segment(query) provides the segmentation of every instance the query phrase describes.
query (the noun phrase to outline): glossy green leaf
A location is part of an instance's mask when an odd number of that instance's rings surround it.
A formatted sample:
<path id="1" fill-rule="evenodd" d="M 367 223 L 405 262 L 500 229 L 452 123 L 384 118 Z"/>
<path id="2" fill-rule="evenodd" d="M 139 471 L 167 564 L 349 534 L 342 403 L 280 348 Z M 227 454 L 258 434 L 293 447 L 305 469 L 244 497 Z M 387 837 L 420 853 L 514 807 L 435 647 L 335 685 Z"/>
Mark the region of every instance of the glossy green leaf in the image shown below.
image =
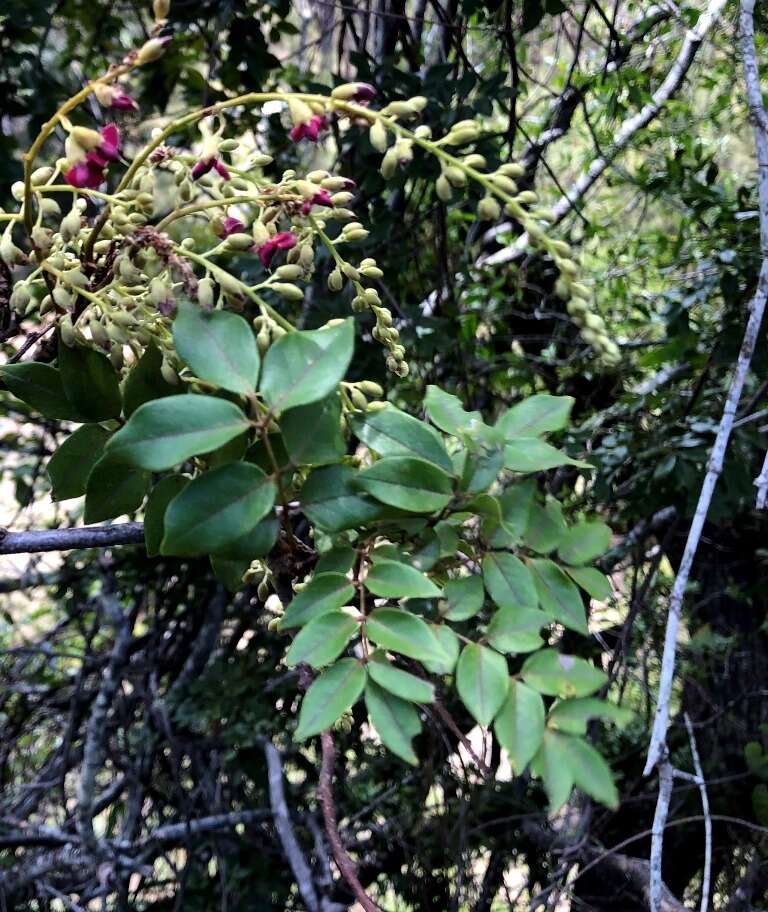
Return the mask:
<path id="1" fill-rule="evenodd" d="M 260 359 L 253 330 L 242 316 L 224 310 L 204 311 L 199 305 L 187 300 L 180 303 L 173 325 L 173 338 L 176 351 L 196 377 L 229 391 L 244 394 L 252 393 L 255 389 L 259 370 Z"/>
<path id="2" fill-rule="evenodd" d="M 386 457 L 360 472 L 356 483 L 370 495 L 385 504 L 411 512 L 423 513 L 441 510 L 450 502 L 452 494 L 452 480 L 445 472 L 424 460 L 407 457 Z"/>
<path id="3" fill-rule="evenodd" d="M 485 726 L 489 725 L 505 701 L 510 681 L 505 658 L 493 650 L 471 642 L 464 647 L 459 658 L 456 675 L 456 686 L 463 703 L 478 723 Z"/>
<path id="4" fill-rule="evenodd" d="M 189 484 L 190 480 L 186 475 L 174 474 L 162 478 L 152 490 L 147 501 L 144 517 L 144 532 L 147 555 L 154 556 L 159 555 L 165 527 L 165 514 L 169 503 Z"/>
<path id="5" fill-rule="evenodd" d="M 506 552 L 491 551 L 483 558 L 482 565 L 483 579 L 485 587 L 493 601 L 501 608 L 513 608 L 517 607 L 535 609 L 538 604 L 537 592 L 530 572 L 523 562 L 513 555 Z"/>
<path id="6" fill-rule="evenodd" d="M 322 554 L 315 568 L 315 574 L 330 572 L 345 573 L 354 567 L 357 556 L 355 549 L 350 546 L 340 545 L 330 549 Z"/>
<path id="7" fill-rule="evenodd" d="M 437 386 L 428 385 L 424 403 L 430 420 L 438 427 L 445 432 L 458 437 L 463 433 L 474 430 L 477 426 L 483 424 L 481 414 L 476 411 L 466 412 L 457 397 L 446 393 Z"/>
<path id="8" fill-rule="evenodd" d="M 568 575 L 593 598 L 599 601 L 607 601 L 613 596 L 613 590 L 609 577 L 592 567 L 567 567 L 563 568 Z"/>
<path id="9" fill-rule="evenodd" d="M 48 462 L 47 471 L 51 482 L 53 500 L 58 501 L 81 496 L 85 493 L 88 476 L 96 463 L 100 459 L 110 433 L 98 425 L 91 424 L 80 427 L 61 444 Z"/>
<path id="10" fill-rule="evenodd" d="M 288 629 L 301 626 L 329 611 L 340 608 L 351 601 L 356 590 L 350 581 L 343 573 L 325 572 L 316 574 L 292 599 L 280 621 L 280 629 Z"/>
<path id="11" fill-rule="evenodd" d="M 350 318 L 339 324 L 324 330 L 324 347 L 312 337 L 318 335 L 296 331 L 287 333 L 270 347 L 265 357 L 260 390 L 268 406 L 275 412 L 280 412 L 326 398 L 334 391 L 345 375 L 352 356 L 354 343 L 354 321 Z"/>
<path id="12" fill-rule="evenodd" d="M 419 703 L 432 703 L 436 695 L 432 684 L 391 664 L 383 654 L 375 653 L 367 667 L 370 678 L 387 691 L 404 700 Z"/>
<path id="13" fill-rule="evenodd" d="M 536 394 L 515 405 L 499 418 L 495 426 L 503 432 L 507 438 L 524 437 L 537 437 L 544 433 L 563 429 L 567 425 L 575 399 L 569 396 L 554 396 L 546 394 Z"/>
<path id="14" fill-rule="evenodd" d="M 521 674 L 525 682 L 542 694 L 564 698 L 588 696 L 596 691 L 606 683 L 607 675 L 585 659 L 571 655 L 562 654 L 554 649 L 544 649 L 529 656 L 524 663 Z"/>
<path id="15" fill-rule="evenodd" d="M 482 578 L 475 574 L 450 580 L 444 586 L 443 595 L 446 601 L 446 608 L 443 615 L 449 620 L 456 621 L 466 620 L 477 614 L 483 606 L 485 594 Z"/>
<path id="16" fill-rule="evenodd" d="M 516 607 L 506 607 L 498 610 L 494 615 L 486 631 L 486 635 L 490 644 L 500 652 L 509 653 L 524 653 L 539 649 L 543 642 L 540 633 L 541 628 L 547 624 L 550 619 L 542 611 Z"/>
<path id="17" fill-rule="evenodd" d="M 122 402 L 118 376 L 109 359 L 104 353 L 93 348 L 82 346 L 69 347 L 61 343 L 58 350 L 58 365 L 65 394 L 76 411 L 87 421 L 100 421 L 121 416 Z"/>
<path id="18" fill-rule="evenodd" d="M 525 479 L 507 488 L 498 500 L 500 510 L 501 522 L 498 527 L 491 527 L 483 524 L 487 535 L 492 528 L 490 535 L 490 542 L 492 546 L 502 548 L 515 546 L 522 541 L 525 531 L 529 524 L 530 514 L 536 490 L 536 482 L 532 479 Z"/>
<path id="19" fill-rule="evenodd" d="M 337 462 L 346 452 L 346 444 L 340 428 L 341 414 L 341 403 L 337 392 L 319 402 L 293 408 L 283 413 L 280 422 L 280 427 L 287 451 L 294 465 L 320 465 Z"/>
<path id="20" fill-rule="evenodd" d="M 421 730 L 421 724 L 417 712 L 409 702 L 403 700 L 369 680 L 365 690 L 365 701 L 370 721 L 385 747 L 405 761 L 413 765 L 417 765 L 418 759 L 412 747 L 412 740 Z"/>
<path id="21" fill-rule="evenodd" d="M 563 539 L 567 531 L 567 527 L 562 514 L 562 506 L 555 499 L 549 499 L 544 507 L 536 503 L 531 504 L 529 511 L 528 523 L 525 529 L 523 538 L 525 543 L 530 549 L 542 554 L 548 554 L 555 550 Z"/>
<path id="22" fill-rule="evenodd" d="M 578 522 L 568 530 L 559 545 L 558 554 L 563 561 L 572 565 L 581 565 L 592 561 L 604 553 L 609 547 L 612 533 L 607 525 L 598 521 Z"/>
<path id="23" fill-rule="evenodd" d="M 432 598 L 441 596 L 441 590 L 426 576 L 410 565 L 391 560 L 377 560 L 369 570 L 365 582 L 366 588 L 375 595 L 390 598 Z"/>
<path id="24" fill-rule="evenodd" d="M 333 610 L 314 618 L 298 633 L 286 655 L 285 662 L 288 666 L 294 666 L 300 663 L 305 663 L 315 668 L 320 668 L 333 662 L 341 653 L 359 626 L 358 621 L 348 613 L 340 610 Z"/>
<path id="25" fill-rule="evenodd" d="M 258 467 L 248 463 L 236 463 L 217 468 L 194 479 L 168 506 L 165 516 L 165 532 L 161 547 L 162 553 L 185 556 L 216 553 L 254 528 L 273 506 L 275 495 L 275 484 Z"/>
<path id="26" fill-rule="evenodd" d="M 507 752 L 513 772 L 517 775 L 521 775 L 540 747 L 544 735 L 545 719 L 545 708 L 541 695 L 520 681 L 510 680 L 509 691 L 506 699 L 494 721 L 494 730 L 499 743 Z"/>
<path id="27" fill-rule="evenodd" d="M 93 467 L 88 477 L 86 492 L 84 517 L 85 523 L 94 523 L 135 512 L 141 505 L 148 489 L 151 476 L 147 472 L 113 461 L 107 452 Z"/>
<path id="28" fill-rule="evenodd" d="M 60 371 L 50 365 L 36 362 L 25 362 L 17 364 L 0 366 L 0 376 L 11 393 L 47 418 L 77 421 L 86 420 L 71 403 L 65 393 Z"/>
<path id="29" fill-rule="evenodd" d="M 162 471 L 183 462 L 193 456 L 214 450 L 245 431 L 249 426 L 249 421 L 236 405 L 226 400 L 204 395 L 177 395 L 144 403 L 131 416 L 126 425 L 111 438 L 106 451 L 117 460 L 152 471 Z"/>
<path id="30" fill-rule="evenodd" d="M 572 465 L 586 469 L 594 468 L 588 463 L 577 460 L 536 437 L 517 437 L 505 447 L 505 467 L 510 470 L 523 473 L 536 472 L 564 465 Z"/>
<path id="31" fill-rule="evenodd" d="M 453 673 L 459 657 L 460 649 L 460 642 L 455 632 L 446 624 L 428 624 L 429 628 L 437 640 L 442 651 L 440 657 L 421 657 L 421 663 L 428 672 L 439 675 L 448 675 Z"/>
<path id="32" fill-rule="evenodd" d="M 381 647 L 415 659 L 433 659 L 439 661 L 445 657 L 442 649 L 431 628 L 421 618 L 402 609 L 377 608 L 366 619 L 366 634 L 375 643 Z"/>
<path id="33" fill-rule="evenodd" d="M 314 470 L 310 473 L 299 495 L 303 511 L 311 522 L 327 532 L 337 532 L 367 524 L 379 518 L 384 511 L 382 505 L 355 487 L 359 472 L 347 465 L 335 465 Z"/>
<path id="34" fill-rule="evenodd" d="M 307 691 L 302 701 L 298 724 L 294 737 L 294 741 L 301 741 L 328 728 L 357 701 L 365 686 L 366 680 L 366 672 L 358 660 L 350 658 L 342 658 L 319 675 Z"/>
<path id="35" fill-rule="evenodd" d="M 275 517 L 269 517 L 260 521 L 252 529 L 228 544 L 220 550 L 216 552 L 216 556 L 249 564 L 256 559 L 266 557 L 273 547 L 277 539 L 279 523 Z"/>
<path id="36" fill-rule="evenodd" d="M 529 564 L 539 598 L 539 603 L 543 612 L 553 619 L 558 621 L 567 627 L 581 633 L 588 634 L 586 614 L 582 597 L 577 587 L 556 564 L 547 559 L 531 559 Z"/>
<path id="37" fill-rule="evenodd" d="M 225 587 L 229 592 L 237 592 L 245 585 L 244 576 L 250 565 L 250 561 L 230 559 L 215 555 L 210 556 L 211 567 L 216 577 Z"/>
<path id="38" fill-rule="evenodd" d="M 588 722 L 593 719 L 599 719 L 613 723 L 622 728 L 628 724 L 635 715 L 632 711 L 609 702 L 590 697 L 579 698 L 557 701 L 550 710 L 547 721 L 548 726 L 570 734 L 581 735 L 586 734 Z"/>
<path id="39" fill-rule="evenodd" d="M 502 443 L 495 444 L 491 441 L 478 439 L 467 451 L 467 457 L 463 467 L 460 484 L 461 490 L 470 494 L 486 491 L 493 483 L 503 468 L 505 459 L 504 448 Z M 486 432 L 494 429 L 485 428 Z"/>
<path id="40" fill-rule="evenodd" d="M 383 408 L 366 413 L 362 416 L 354 419 L 353 428 L 360 440 L 382 457 L 391 456 L 409 456 L 419 458 L 434 464 L 450 474 L 453 470 L 452 463 L 438 434 L 428 425 L 387 403 Z"/>
<path id="41" fill-rule="evenodd" d="M 581 738 L 546 730 L 537 763 L 550 800 L 550 812 L 555 813 L 567 801 L 573 784 L 598 801 L 611 808 L 616 808 L 619 802 L 617 790 L 610 770 L 605 760 L 593 746 Z"/>
<path id="42" fill-rule="evenodd" d="M 151 341 L 138 361 L 129 373 L 123 386 L 123 412 L 127 418 L 142 404 L 149 401 L 181 393 L 181 388 L 179 384 L 171 384 L 162 375 L 161 368 L 163 360 L 162 355 L 155 342 Z"/>

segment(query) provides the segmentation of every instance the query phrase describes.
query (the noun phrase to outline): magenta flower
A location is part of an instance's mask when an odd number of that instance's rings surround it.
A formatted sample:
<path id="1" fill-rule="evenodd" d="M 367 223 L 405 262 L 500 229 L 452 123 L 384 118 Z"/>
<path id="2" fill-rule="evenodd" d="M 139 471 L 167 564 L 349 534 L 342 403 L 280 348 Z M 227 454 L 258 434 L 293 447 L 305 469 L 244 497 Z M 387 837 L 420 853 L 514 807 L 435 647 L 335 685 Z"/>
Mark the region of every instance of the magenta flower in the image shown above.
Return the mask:
<path id="1" fill-rule="evenodd" d="M 134 99 L 129 95 L 118 85 L 110 85 L 99 83 L 94 87 L 94 93 L 97 99 L 102 106 L 122 110 L 138 110 L 138 105 Z"/>
<path id="2" fill-rule="evenodd" d="M 290 130 L 290 137 L 293 142 L 297 142 L 305 138 L 313 142 L 317 142 L 321 131 L 327 127 L 328 123 L 326 116 L 315 114 L 309 120 L 298 123 Z"/>
<path id="3" fill-rule="evenodd" d="M 288 250 L 296 246 L 296 236 L 291 232 L 279 232 L 263 244 L 255 246 L 252 250 L 257 253 L 264 267 L 268 268 L 274 256 L 278 250 Z"/>
<path id="4" fill-rule="evenodd" d="M 306 215 L 310 212 L 313 205 L 323 206 L 332 208 L 334 204 L 328 191 L 324 189 L 320 189 L 310 198 L 304 201 L 302 208 L 302 213 Z"/>
<path id="5" fill-rule="evenodd" d="M 108 124 L 97 133 L 83 130 L 76 134 L 72 130 L 73 138 L 80 152 L 80 156 L 70 161 L 70 166 L 63 176 L 70 185 L 81 188 L 97 189 L 106 179 L 106 170 L 110 161 L 117 161 L 119 157 L 120 134 L 116 124 Z"/>
<path id="6" fill-rule="evenodd" d="M 362 104 L 366 104 L 374 99 L 377 95 L 377 90 L 371 84 L 365 83 L 356 83 L 356 90 L 352 98 L 353 101 Z"/>
<path id="7" fill-rule="evenodd" d="M 232 234 L 243 232 L 245 231 L 245 225 L 240 219 L 230 216 L 226 216 L 221 221 L 220 226 L 216 232 L 217 236 L 222 239 L 229 237 Z"/>
<path id="8" fill-rule="evenodd" d="M 230 180 L 230 174 L 220 157 L 217 155 L 212 157 L 202 158 L 197 161 L 191 170 L 191 177 L 195 181 L 213 169 L 225 180 Z"/>

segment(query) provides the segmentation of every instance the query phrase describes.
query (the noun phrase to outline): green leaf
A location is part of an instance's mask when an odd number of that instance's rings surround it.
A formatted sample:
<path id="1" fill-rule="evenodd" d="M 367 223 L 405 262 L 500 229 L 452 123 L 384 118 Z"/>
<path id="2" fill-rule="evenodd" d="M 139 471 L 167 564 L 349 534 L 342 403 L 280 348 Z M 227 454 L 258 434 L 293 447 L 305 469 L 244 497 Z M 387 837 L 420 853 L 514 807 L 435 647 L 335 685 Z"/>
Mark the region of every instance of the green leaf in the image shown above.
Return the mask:
<path id="1" fill-rule="evenodd" d="M 356 659 L 343 658 L 320 674 L 310 687 L 303 699 L 299 716 L 298 726 L 294 735 L 294 741 L 301 741 L 328 728 L 357 701 L 365 686 L 366 676 L 364 668 Z"/>
<path id="2" fill-rule="evenodd" d="M 417 765 L 418 759 L 412 747 L 412 738 L 421 731 L 421 724 L 417 712 L 412 705 L 380 687 L 373 681 L 369 681 L 365 690 L 365 701 L 370 721 L 384 744 L 390 751 L 412 765 Z"/>
<path id="3" fill-rule="evenodd" d="M 324 399 L 334 391 L 346 373 L 352 356 L 354 343 L 354 321 L 350 318 L 342 323 L 324 330 L 324 345 L 318 344 L 316 332 L 311 334 L 297 331 L 287 333 L 270 347 L 265 357 L 260 390 L 267 404 L 273 412 L 279 412 Z"/>
<path id="4" fill-rule="evenodd" d="M 534 580 L 542 611 L 551 618 L 580 633 L 587 634 L 588 630 L 584 605 L 580 592 L 573 583 L 558 566 L 548 559 L 531 559 L 529 564 Z"/>
<path id="5" fill-rule="evenodd" d="M 320 668 L 333 662 L 344 649 L 352 636 L 358 630 L 359 622 L 348 613 L 340 610 L 333 610 L 314 618 L 297 634 L 284 660 L 289 667 L 304 662 L 315 668 Z"/>
<path id="6" fill-rule="evenodd" d="M 234 403 L 210 396 L 182 394 L 144 403 L 131 416 L 126 425 L 111 438 L 106 451 L 117 460 L 152 471 L 162 471 L 183 462 L 193 456 L 214 450 L 245 431 L 249 426 L 249 421 Z"/>
<path id="7" fill-rule="evenodd" d="M 567 529 L 565 521 L 562 515 L 562 506 L 555 499 L 549 499 L 544 508 L 534 502 L 530 507 L 528 523 L 525 529 L 524 541 L 527 546 L 538 553 L 547 554 L 554 550 L 565 536 Z"/>
<path id="8" fill-rule="evenodd" d="M 345 574 L 334 572 L 316 574 L 292 599 L 280 621 L 279 627 L 283 630 L 301 626 L 329 611 L 337 609 L 349 603 L 354 596 L 355 588 Z"/>
<path id="9" fill-rule="evenodd" d="M 573 580 L 593 598 L 599 601 L 607 601 L 612 597 L 613 591 L 611 583 L 608 577 L 596 569 L 591 567 L 569 567 L 567 566 L 563 568 Z"/>
<path id="10" fill-rule="evenodd" d="M 361 441 L 381 456 L 410 456 L 425 460 L 439 467 L 450 474 L 453 470 L 452 463 L 438 434 L 429 425 L 388 404 L 383 408 L 366 413 L 361 417 L 355 418 L 352 423 L 353 429 Z"/>
<path id="11" fill-rule="evenodd" d="M 532 770 L 542 778 L 549 801 L 549 808 L 550 814 L 555 814 L 567 802 L 574 785 L 573 773 L 562 752 L 562 746 L 559 742 L 558 737 L 554 732 L 545 730 L 541 746 L 532 761 Z"/>
<path id="12" fill-rule="evenodd" d="M 72 404 L 66 396 L 60 372 L 50 365 L 36 362 L 26 362 L 17 364 L 0 366 L 0 377 L 14 396 L 26 403 L 47 418 L 80 421 L 86 420 Z"/>
<path id="13" fill-rule="evenodd" d="M 576 656 L 562 654 L 554 649 L 544 649 L 528 657 L 523 666 L 521 674 L 525 682 L 542 694 L 564 698 L 588 696 L 593 693 L 606 683 L 607 675 L 588 661 Z"/>
<path id="14" fill-rule="evenodd" d="M 599 719 L 613 723 L 622 728 L 628 724 L 635 715 L 632 711 L 614 704 L 590 697 L 557 701 L 549 712 L 547 723 L 549 727 L 574 735 L 586 735 L 588 720 Z"/>
<path id="15" fill-rule="evenodd" d="M 162 355 L 154 341 L 150 342 L 143 354 L 126 378 L 123 388 L 123 410 L 126 417 L 130 417 L 135 410 L 145 402 L 179 393 L 179 385 L 169 383 L 162 375 L 161 368 L 163 360 Z"/>
<path id="16" fill-rule="evenodd" d="M 211 555 L 210 560 L 212 569 L 216 577 L 226 588 L 229 592 L 238 592 L 244 585 L 244 575 L 249 568 L 251 561 L 246 561 L 234 559 L 228 559 L 215 555 Z"/>
<path id="17" fill-rule="evenodd" d="M 604 553 L 610 545 L 611 531 L 607 524 L 597 521 L 579 522 L 568 530 L 559 545 L 558 554 L 564 562 L 574 565 L 581 565 L 592 561 Z"/>
<path id="18" fill-rule="evenodd" d="M 165 527 L 165 513 L 170 502 L 189 484 L 190 480 L 186 475 L 174 474 L 162 478 L 152 490 L 147 501 L 144 517 L 144 532 L 147 555 L 154 556 L 159 555 Z"/>
<path id="19" fill-rule="evenodd" d="M 370 678 L 389 692 L 402 699 L 417 703 L 434 703 L 435 692 L 432 684 L 412 674 L 393 666 L 383 654 L 376 652 L 367 666 Z"/>
<path id="20" fill-rule="evenodd" d="M 569 396 L 553 396 L 546 394 L 537 394 L 515 405 L 497 420 L 495 427 L 501 430 L 507 438 L 522 437 L 537 437 L 543 433 L 560 430 L 566 426 L 575 400 Z"/>
<path id="21" fill-rule="evenodd" d="M 435 385 L 428 385 L 424 403 L 430 420 L 442 430 L 454 436 L 460 436 L 464 433 L 473 430 L 483 423 L 480 413 L 476 411 L 469 412 L 465 411 L 458 398 L 445 392 Z"/>
<path id="22" fill-rule="evenodd" d="M 505 447 L 505 467 L 510 470 L 523 473 L 536 472 L 564 465 L 573 465 L 580 468 L 589 469 L 593 468 L 591 464 L 574 459 L 547 443 L 535 437 L 519 437 Z"/>
<path id="23" fill-rule="evenodd" d="M 121 416 L 122 402 L 118 376 L 107 356 L 93 348 L 82 346 L 69 347 L 60 342 L 58 353 L 58 365 L 65 394 L 76 411 L 87 421 L 100 421 Z"/>
<path id="24" fill-rule="evenodd" d="M 355 549 L 350 546 L 339 545 L 330 549 L 322 554 L 315 568 L 315 573 L 319 574 L 328 572 L 345 573 L 352 569 L 356 560 L 357 556 Z"/>
<path id="25" fill-rule="evenodd" d="M 271 517 L 262 520 L 252 529 L 230 543 L 220 550 L 216 552 L 216 556 L 223 559 L 236 560 L 250 564 L 253 560 L 267 556 L 276 542 L 279 526 L 278 519 Z"/>
<path id="26" fill-rule="evenodd" d="M 470 494 L 482 492 L 489 488 L 504 467 L 505 454 L 502 441 L 496 442 L 492 440 L 493 429 L 485 428 L 486 433 L 480 434 L 473 439 L 473 445 L 468 448 L 467 457 L 463 468 L 460 486 L 462 490 Z"/>
<path id="27" fill-rule="evenodd" d="M 474 643 L 466 644 L 462 651 L 457 665 L 456 684 L 458 692 L 465 706 L 476 720 L 483 726 L 489 725 L 505 701 L 510 681 L 505 658 L 493 650 Z"/>
<path id="28" fill-rule="evenodd" d="M 523 562 L 513 555 L 506 552 L 491 551 L 483 558 L 482 565 L 483 578 L 486 589 L 493 600 L 500 608 L 526 608 L 535 609 L 538 605 L 538 597 L 531 574 Z"/>
<path id="29" fill-rule="evenodd" d="M 421 659 L 421 663 L 427 671 L 433 674 L 444 675 L 452 674 L 458 661 L 460 649 L 460 642 L 455 632 L 447 624 L 429 624 L 428 626 L 438 642 L 443 654 L 439 657 L 425 657 Z"/>
<path id="30" fill-rule="evenodd" d="M 507 751 L 513 772 L 517 775 L 521 775 L 540 747 L 544 735 L 545 709 L 541 695 L 520 681 L 510 680 L 509 690 L 506 700 L 494 721 L 494 729 L 500 745 Z"/>
<path id="31" fill-rule="evenodd" d="M 527 527 L 536 490 L 536 482 L 532 479 L 526 479 L 508 488 L 498 499 L 501 517 L 501 524 L 493 530 L 489 540 L 492 546 L 500 548 L 511 547 L 520 543 Z M 488 535 L 488 526 L 484 525 L 484 529 Z"/>
<path id="32" fill-rule="evenodd" d="M 365 581 L 366 588 L 375 595 L 390 598 L 432 598 L 441 596 L 441 590 L 426 576 L 410 565 L 391 560 L 380 560 L 375 562 L 369 571 Z"/>
<path id="33" fill-rule="evenodd" d="M 431 659 L 439 661 L 445 658 L 443 651 L 431 628 L 419 617 L 401 609 L 377 608 L 366 618 L 366 635 L 379 646 L 415 659 Z"/>
<path id="34" fill-rule="evenodd" d="M 189 301 L 181 301 L 173 325 L 173 338 L 176 351 L 196 376 L 221 388 L 236 393 L 246 394 L 254 392 L 259 371 L 260 359 L 253 331 L 244 318 L 237 314 L 221 310 L 206 312 L 200 306 Z"/>
<path id="35" fill-rule="evenodd" d="M 311 522 L 327 532 L 337 532 L 361 526 L 380 518 L 384 508 L 377 502 L 356 489 L 354 485 L 359 475 L 358 471 L 347 465 L 334 465 L 312 471 L 308 477 L 299 495 L 303 511 Z"/>
<path id="36" fill-rule="evenodd" d="M 58 501 L 81 496 L 85 493 L 88 476 L 96 462 L 100 459 L 105 445 L 110 433 L 97 424 L 81 426 L 61 444 L 48 462 L 47 471 L 51 481 L 53 500 Z"/>
<path id="37" fill-rule="evenodd" d="M 93 523 L 135 512 L 141 505 L 150 483 L 150 474 L 115 461 L 107 452 L 93 467 L 87 479 L 84 519 L 85 523 Z"/>
<path id="38" fill-rule="evenodd" d="M 549 619 L 542 611 L 516 607 L 506 607 L 498 610 L 494 615 L 486 631 L 486 635 L 491 645 L 500 652 L 509 653 L 524 653 L 539 649 L 543 642 L 539 630 L 548 623 Z"/>
<path id="39" fill-rule="evenodd" d="M 165 532 L 161 547 L 162 554 L 191 556 L 218 552 L 254 528 L 273 506 L 275 495 L 275 484 L 257 466 L 247 463 L 233 463 L 210 471 L 193 480 L 168 506 L 165 517 Z"/>
<path id="40" fill-rule="evenodd" d="M 346 452 L 346 445 L 340 428 L 341 414 L 340 398 L 337 393 L 333 394 L 320 402 L 287 410 L 281 417 L 280 426 L 287 451 L 294 465 L 320 465 L 337 462 Z"/>
<path id="41" fill-rule="evenodd" d="M 485 594 L 482 579 L 478 574 L 449 580 L 442 591 L 447 604 L 444 615 L 448 620 L 455 621 L 467 620 L 477 614 L 483 606 Z"/>
<path id="42" fill-rule="evenodd" d="M 374 497 L 385 504 L 411 512 L 424 513 L 440 510 L 450 502 L 452 494 L 452 480 L 445 472 L 424 460 L 407 457 L 386 457 L 360 472 L 357 479 L 357 484 Z"/>
<path id="43" fill-rule="evenodd" d="M 561 741 L 567 739 L 570 755 L 568 761 L 576 786 L 595 800 L 614 810 L 619 806 L 619 797 L 610 767 L 600 753 L 589 743 L 583 739 L 564 735 L 556 735 Z"/>

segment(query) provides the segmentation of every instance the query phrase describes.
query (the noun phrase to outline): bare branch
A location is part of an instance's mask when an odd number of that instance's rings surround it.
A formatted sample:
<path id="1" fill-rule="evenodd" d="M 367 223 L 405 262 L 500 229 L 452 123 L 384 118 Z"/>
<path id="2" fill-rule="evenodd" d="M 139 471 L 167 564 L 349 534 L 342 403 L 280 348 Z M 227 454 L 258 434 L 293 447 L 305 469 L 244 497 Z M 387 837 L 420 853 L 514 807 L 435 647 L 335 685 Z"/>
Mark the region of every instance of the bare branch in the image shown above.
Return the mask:
<path id="1" fill-rule="evenodd" d="M 41 552 L 58 551 L 94 547 L 105 547 L 128 544 L 139 544 L 144 542 L 143 522 L 128 522 L 121 524 L 41 531 L 13 532 L 6 529 L 0 529 L 0 554 L 36 553 Z"/>
<path id="2" fill-rule="evenodd" d="M 698 751 L 693 728 L 689 715 L 685 712 L 684 719 L 688 735 L 693 764 L 700 793 L 704 820 L 705 840 L 704 868 L 702 878 L 702 888 L 700 912 L 707 912 L 709 900 L 712 860 L 712 821 L 710 811 L 707 788 L 702 766 Z"/>
<path id="3" fill-rule="evenodd" d="M 665 754 L 659 766 L 659 793 L 653 822 L 650 863 L 650 900 L 649 904 L 651 912 L 663 912 L 664 886 L 662 876 L 663 845 L 669 807 L 673 786 L 673 768 Z"/>
<path id="4" fill-rule="evenodd" d="M 283 772 L 280 754 L 272 743 L 264 738 L 261 742 L 264 750 L 267 763 L 270 800 L 276 829 L 282 846 L 302 897 L 309 912 L 319 912 L 320 907 L 317 894 L 310 869 L 295 835 L 291 821 L 285 796 L 283 781 Z"/>
<path id="5" fill-rule="evenodd" d="M 717 483 L 721 472 L 737 409 L 761 325 L 768 295 L 768 177 L 768 132 L 764 128 L 768 121 L 762 104 L 755 52 L 753 22 L 754 0 L 743 0 L 741 16 L 742 50 L 748 101 L 755 134 L 759 171 L 761 242 L 763 257 L 757 288 L 750 306 L 750 313 L 722 416 L 686 544 L 671 595 L 666 629 L 656 714 L 644 774 L 648 775 L 664 754 L 670 701 L 675 665 L 677 634 L 684 594 Z"/>
<path id="6" fill-rule="evenodd" d="M 706 36 L 716 23 L 727 0 L 709 0 L 708 6 L 699 18 L 694 28 L 688 31 L 674 62 L 662 83 L 653 94 L 650 101 L 634 115 L 623 122 L 610 149 L 602 156 L 595 158 L 584 173 L 572 184 L 567 193 L 552 208 L 554 224 L 558 224 L 588 192 L 618 155 L 627 147 L 634 136 L 656 118 L 666 104 L 679 90 Z M 512 244 L 492 254 L 480 258 L 475 265 L 500 265 L 514 260 L 522 254 L 528 243 L 528 236 L 525 232 Z M 497 230 L 505 229 L 502 224 Z"/>
<path id="7" fill-rule="evenodd" d="M 335 748 L 330 732 L 326 731 L 321 734 L 322 761 L 318 789 L 318 797 L 322 810 L 327 835 L 337 864 L 341 873 L 365 912 L 381 912 L 380 907 L 374 903 L 365 891 L 359 879 L 352 861 L 343 846 L 339 832 L 332 792 L 332 783 L 335 760 Z"/>

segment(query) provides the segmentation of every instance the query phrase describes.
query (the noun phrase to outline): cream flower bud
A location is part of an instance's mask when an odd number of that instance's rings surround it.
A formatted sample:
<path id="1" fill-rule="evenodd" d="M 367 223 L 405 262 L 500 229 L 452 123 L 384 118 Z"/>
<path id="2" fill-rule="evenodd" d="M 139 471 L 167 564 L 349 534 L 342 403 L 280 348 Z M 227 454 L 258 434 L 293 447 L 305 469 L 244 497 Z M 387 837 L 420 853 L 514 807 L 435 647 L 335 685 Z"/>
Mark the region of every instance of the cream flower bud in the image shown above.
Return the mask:
<path id="1" fill-rule="evenodd" d="M 284 299 L 288 301 L 303 301 L 304 297 L 304 291 L 297 286 L 291 283 L 276 282 L 271 285 L 271 289 L 275 291 Z"/>
<path id="2" fill-rule="evenodd" d="M 501 216 L 501 208 L 497 200 L 489 195 L 481 199 L 478 205 L 478 213 L 481 219 L 488 221 L 496 221 Z"/>

